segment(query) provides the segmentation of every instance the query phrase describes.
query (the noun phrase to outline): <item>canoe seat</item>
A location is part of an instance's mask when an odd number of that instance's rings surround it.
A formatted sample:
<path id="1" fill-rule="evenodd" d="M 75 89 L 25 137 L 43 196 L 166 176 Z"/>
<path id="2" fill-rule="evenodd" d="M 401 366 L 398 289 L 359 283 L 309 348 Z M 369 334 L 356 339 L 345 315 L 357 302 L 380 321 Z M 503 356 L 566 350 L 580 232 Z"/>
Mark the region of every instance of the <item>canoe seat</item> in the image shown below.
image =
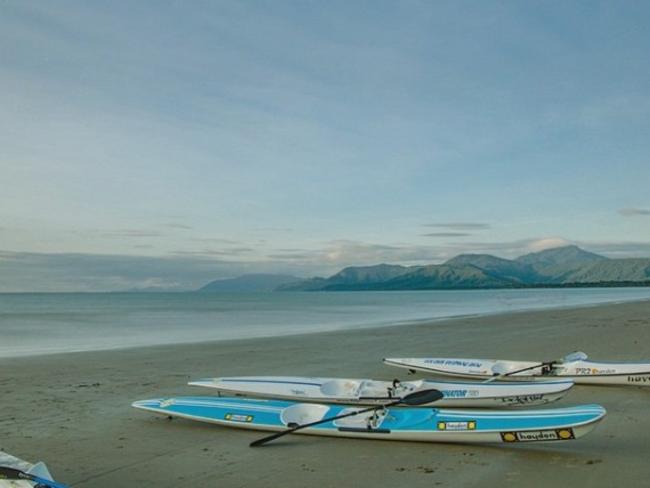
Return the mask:
<path id="1" fill-rule="evenodd" d="M 290 406 L 284 409 L 281 414 L 281 420 L 284 425 L 295 424 L 300 425 L 321 420 L 329 410 L 329 407 L 324 405 L 299 403 Z"/>
<path id="2" fill-rule="evenodd" d="M 423 380 L 419 380 L 395 384 L 396 386 L 386 381 L 378 381 L 368 380 L 363 382 L 362 382 L 358 392 L 358 397 L 363 398 L 389 398 L 389 389 L 391 389 L 391 393 L 390 397 L 397 398 L 404 396 L 417 390 L 422 389 L 424 384 Z"/>
<path id="3" fill-rule="evenodd" d="M 322 394 L 329 397 L 344 398 L 357 398 L 361 382 L 352 380 L 340 379 L 336 379 L 325 382 L 320 388 Z"/>
<path id="4" fill-rule="evenodd" d="M 373 429 L 381 428 L 380 427 L 386 417 L 387 411 L 385 410 L 378 410 L 376 416 L 374 412 L 368 412 L 336 420 L 332 423 L 337 427 L 356 428 L 368 428 L 369 426 Z M 341 415 L 359 410 L 358 408 L 348 408 L 341 411 L 338 415 Z"/>
<path id="5" fill-rule="evenodd" d="M 358 390 L 357 397 L 388 397 L 388 388 L 390 387 L 390 383 L 383 381 L 376 381 L 368 380 L 362 382 Z"/>

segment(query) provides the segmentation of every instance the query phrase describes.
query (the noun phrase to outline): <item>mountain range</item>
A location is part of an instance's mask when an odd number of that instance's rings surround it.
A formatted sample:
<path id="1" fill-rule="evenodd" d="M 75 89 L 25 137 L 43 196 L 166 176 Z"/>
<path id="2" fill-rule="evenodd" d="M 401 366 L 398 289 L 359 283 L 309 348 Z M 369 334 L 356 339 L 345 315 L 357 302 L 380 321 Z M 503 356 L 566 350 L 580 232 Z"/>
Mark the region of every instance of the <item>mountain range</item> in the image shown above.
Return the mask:
<path id="1" fill-rule="evenodd" d="M 372 266 L 348 267 L 327 278 L 314 278 L 278 285 L 276 291 L 331 291 L 354 290 L 406 290 L 451 289 L 512 288 L 551 286 L 650 286 L 650 258 L 611 259 L 571 245 L 523 255 L 513 260 L 501 258 L 487 254 L 462 254 L 438 265 L 406 266 L 383 264 Z"/>
<path id="2" fill-rule="evenodd" d="M 270 274 L 248 274 L 233 278 L 215 280 L 196 290 L 200 292 L 268 292 L 276 290 L 279 287 L 293 283 L 299 282 L 300 278 L 288 275 Z"/>

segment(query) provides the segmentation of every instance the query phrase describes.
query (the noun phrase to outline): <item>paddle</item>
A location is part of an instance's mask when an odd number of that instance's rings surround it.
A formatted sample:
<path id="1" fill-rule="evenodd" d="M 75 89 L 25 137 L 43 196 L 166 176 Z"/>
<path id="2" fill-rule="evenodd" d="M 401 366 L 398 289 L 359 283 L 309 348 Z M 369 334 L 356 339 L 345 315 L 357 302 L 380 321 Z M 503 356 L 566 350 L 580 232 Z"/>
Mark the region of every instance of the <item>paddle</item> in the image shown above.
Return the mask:
<path id="1" fill-rule="evenodd" d="M 37 486 L 42 486 L 52 488 L 68 488 L 66 485 L 34 475 L 15 468 L 0 466 L 0 479 L 23 480 L 31 481 L 37 483 Z"/>
<path id="2" fill-rule="evenodd" d="M 587 359 L 588 355 L 580 351 L 576 351 L 567 355 L 563 358 L 558 359 L 541 363 L 514 371 L 498 373 L 494 376 L 483 382 L 488 383 L 504 377 L 538 368 L 540 367 L 549 366 L 583 360 Z M 499 366 L 499 363 L 496 363 L 495 366 Z"/>
<path id="3" fill-rule="evenodd" d="M 415 406 L 434 402 L 442 399 L 444 395 L 439 391 L 435 389 L 429 389 L 414 392 L 394 401 L 381 405 L 375 406 L 352 412 L 300 425 L 289 424 L 289 429 L 285 430 L 252 442 L 249 447 L 258 447 L 283 436 L 297 431 L 306 428 L 348 417 L 401 404 Z"/>

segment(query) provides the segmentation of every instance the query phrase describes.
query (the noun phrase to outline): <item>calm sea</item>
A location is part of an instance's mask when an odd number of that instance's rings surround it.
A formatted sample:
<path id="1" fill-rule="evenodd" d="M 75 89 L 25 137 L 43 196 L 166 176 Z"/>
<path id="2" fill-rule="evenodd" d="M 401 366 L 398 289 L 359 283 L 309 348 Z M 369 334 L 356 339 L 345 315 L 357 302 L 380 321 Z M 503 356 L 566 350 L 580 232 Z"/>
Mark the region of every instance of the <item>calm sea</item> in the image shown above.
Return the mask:
<path id="1" fill-rule="evenodd" d="M 592 289 L 550 289 L 391 292 L 323 292 L 243 294 L 156 293 L 94 294 L 81 293 L 51 294 L 0 294 L 0 357 L 30 355 L 48 353 L 119 348 L 135 346 L 272 336 L 409 323 L 455 316 L 490 314 L 520 310 L 580 306 L 599 303 L 650 299 L 650 288 L 596 288 Z"/>

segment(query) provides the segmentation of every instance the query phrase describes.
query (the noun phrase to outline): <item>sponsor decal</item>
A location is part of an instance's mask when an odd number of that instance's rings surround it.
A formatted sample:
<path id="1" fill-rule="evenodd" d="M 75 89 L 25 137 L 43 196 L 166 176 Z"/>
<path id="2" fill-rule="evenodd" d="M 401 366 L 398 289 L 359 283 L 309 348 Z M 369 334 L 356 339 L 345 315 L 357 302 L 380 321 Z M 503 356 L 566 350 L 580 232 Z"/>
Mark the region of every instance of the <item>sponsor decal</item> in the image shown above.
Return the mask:
<path id="1" fill-rule="evenodd" d="M 295 395 L 305 395 L 305 391 L 304 390 L 294 389 L 289 390 Z"/>
<path id="2" fill-rule="evenodd" d="M 442 392 L 445 397 L 452 398 L 464 398 L 468 396 L 468 391 L 466 390 L 442 390 Z"/>
<path id="3" fill-rule="evenodd" d="M 607 369 L 589 368 L 575 368 L 576 375 L 594 375 L 615 374 L 616 370 L 611 368 Z"/>
<path id="4" fill-rule="evenodd" d="M 236 422 L 252 422 L 254 416 L 250 415 L 246 415 L 230 413 L 226 413 L 224 417 L 225 420 Z"/>
<path id="5" fill-rule="evenodd" d="M 543 396 L 542 394 L 536 394 L 532 395 L 527 395 L 504 397 L 501 399 L 502 403 L 511 405 L 513 404 L 518 405 L 522 405 L 542 400 Z"/>
<path id="6" fill-rule="evenodd" d="M 566 429 L 543 430 L 511 432 L 500 432 L 502 441 L 507 443 L 512 442 L 522 442 L 545 441 L 558 441 L 576 439 L 572 428 L 564 428 Z"/>
<path id="7" fill-rule="evenodd" d="M 468 421 L 441 421 L 437 423 L 438 430 L 454 431 L 475 430 L 477 425 L 475 420 Z"/>
<path id="8" fill-rule="evenodd" d="M 476 361 L 455 360 L 445 359 L 425 359 L 423 362 L 427 364 L 431 364 L 451 366 L 474 367 L 481 367 L 483 363 Z"/>
<path id="9" fill-rule="evenodd" d="M 633 383 L 650 383 L 650 377 L 649 375 L 646 375 L 642 376 L 629 376 L 627 377 L 627 381 Z"/>
<path id="10" fill-rule="evenodd" d="M 171 399 L 164 400 L 160 402 L 160 406 L 161 408 L 165 408 L 171 406 L 175 404 L 175 400 L 173 398 Z"/>
<path id="11" fill-rule="evenodd" d="M 478 397 L 480 392 L 477 390 L 440 390 L 446 398 L 459 398 L 474 397 Z"/>

